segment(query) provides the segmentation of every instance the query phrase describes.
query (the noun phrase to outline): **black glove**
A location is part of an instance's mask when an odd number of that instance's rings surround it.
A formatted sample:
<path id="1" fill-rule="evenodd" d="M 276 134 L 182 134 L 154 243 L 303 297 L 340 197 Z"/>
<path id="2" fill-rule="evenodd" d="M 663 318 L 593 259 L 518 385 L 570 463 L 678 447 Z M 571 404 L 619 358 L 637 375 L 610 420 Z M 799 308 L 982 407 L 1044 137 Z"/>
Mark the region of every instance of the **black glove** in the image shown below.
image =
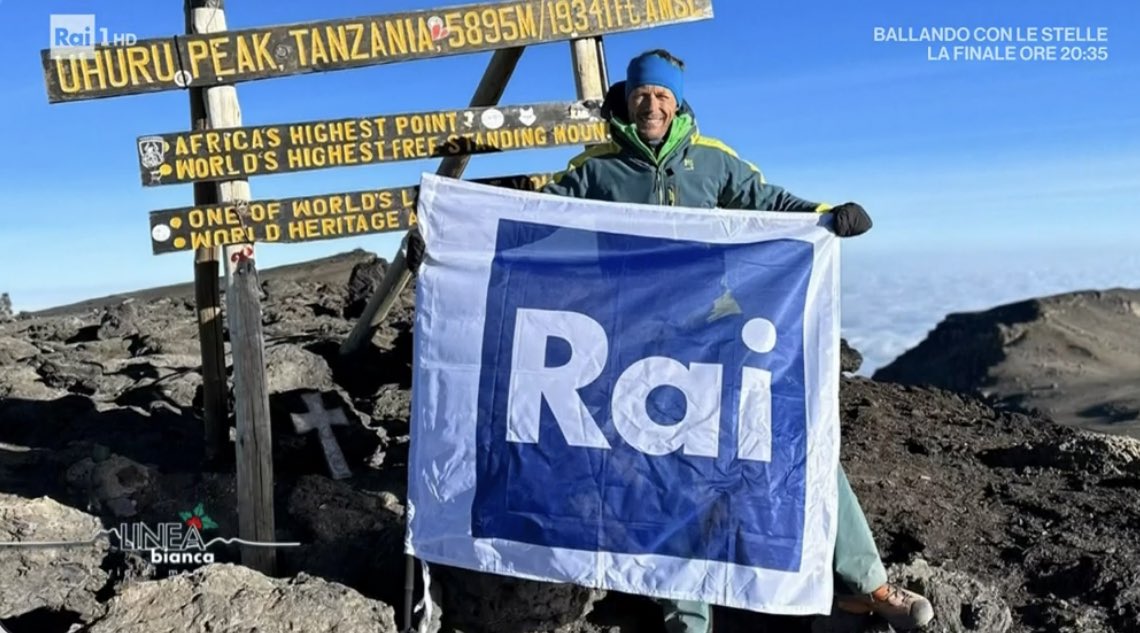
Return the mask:
<path id="1" fill-rule="evenodd" d="M 853 202 L 847 202 L 829 210 L 833 215 L 832 231 L 839 237 L 851 237 L 861 235 L 872 228 L 872 220 L 862 206 Z"/>
<path id="2" fill-rule="evenodd" d="M 418 270 L 424 258 L 426 244 L 423 239 L 418 224 L 410 229 L 407 236 L 405 259 L 408 270 L 414 274 L 418 274 Z"/>

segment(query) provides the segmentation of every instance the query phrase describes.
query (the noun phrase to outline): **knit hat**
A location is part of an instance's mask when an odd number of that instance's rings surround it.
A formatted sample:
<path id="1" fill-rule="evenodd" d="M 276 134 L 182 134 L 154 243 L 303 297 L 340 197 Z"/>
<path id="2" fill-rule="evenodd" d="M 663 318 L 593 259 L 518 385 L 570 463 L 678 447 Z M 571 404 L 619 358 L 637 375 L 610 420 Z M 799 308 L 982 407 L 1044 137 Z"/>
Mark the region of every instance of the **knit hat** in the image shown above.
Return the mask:
<path id="1" fill-rule="evenodd" d="M 678 105 L 683 102 L 683 70 L 669 61 L 654 53 L 644 53 L 631 60 L 627 68 L 627 75 L 625 88 L 626 98 L 637 88 L 644 85 L 655 85 L 670 89 Z"/>

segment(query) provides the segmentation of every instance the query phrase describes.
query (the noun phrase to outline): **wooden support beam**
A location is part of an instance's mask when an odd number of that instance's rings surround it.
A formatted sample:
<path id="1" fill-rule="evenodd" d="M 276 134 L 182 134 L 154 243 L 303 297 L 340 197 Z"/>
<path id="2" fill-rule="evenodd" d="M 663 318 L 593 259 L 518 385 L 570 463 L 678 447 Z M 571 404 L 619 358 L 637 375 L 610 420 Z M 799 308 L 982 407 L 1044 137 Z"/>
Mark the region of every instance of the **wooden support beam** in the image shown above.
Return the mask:
<path id="1" fill-rule="evenodd" d="M 227 293 L 227 314 L 230 326 L 234 373 L 235 409 L 237 420 L 237 443 L 236 487 L 238 503 L 239 535 L 241 539 L 263 542 L 275 542 L 275 529 L 273 495 L 273 462 L 269 402 L 264 370 L 264 347 L 261 332 L 261 312 L 257 271 L 253 259 L 241 259 L 231 273 Z M 276 550 L 271 547 L 254 547 L 242 545 L 241 558 L 243 564 L 268 575 L 276 574 Z"/>
<path id="2" fill-rule="evenodd" d="M 208 464 L 217 464 L 224 456 L 229 444 L 227 395 L 219 278 L 219 248 L 200 248 L 195 251 L 194 271 L 195 301 L 202 361 L 203 397 L 204 456 Z M 192 129 L 203 130 L 209 126 L 205 109 L 205 94 L 203 88 L 193 88 L 188 92 Z M 217 204 L 217 187 L 212 183 L 193 183 L 194 206 Z M 193 9 L 205 3 L 199 1 L 185 0 L 186 33 L 194 34 Z"/>
<path id="3" fill-rule="evenodd" d="M 233 364 L 236 424 L 237 428 L 236 457 L 236 486 L 238 494 L 239 537 L 247 541 L 275 542 L 275 525 L 273 499 L 272 443 L 264 359 L 259 286 L 252 244 L 232 244 L 224 248 L 227 275 L 226 300 Z M 223 85 L 204 89 L 206 121 L 211 129 L 241 127 L 242 119 L 235 86 Z M 215 33 L 227 30 L 222 0 L 191 0 L 190 17 L 194 33 Z M 242 546 L 241 563 L 268 575 L 276 574 L 276 552 L 273 548 Z M 247 180 L 216 182 L 217 203 L 239 203 L 251 199 Z"/>
<path id="4" fill-rule="evenodd" d="M 492 57 L 469 103 L 469 107 L 481 107 L 497 105 L 501 99 L 510 78 L 513 74 L 524 50 L 523 46 L 498 50 Z M 470 155 L 445 157 L 437 169 L 437 174 L 456 178 L 461 176 L 470 160 Z"/>
<path id="5" fill-rule="evenodd" d="M 203 248 L 196 251 L 194 264 L 195 296 L 200 348 L 202 360 L 201 369 L 203 384 L 203 410 L 204 456 L 205 463 L 215 465 L 221 463 L 229 446 L 228 398 L 226 382 L 222 318 L 220 299 L 218 248 Z M 207 203 L 195 193 L 195 204 Z"/>
<path id="6" fill-rule="evenodd" d="M 575 40 L 570 43 L 574 77 L 578 98 L 583 100 L 592 99 L 600 100 L 604 99 L 607 88 L 604 82 L 603 55 L 600 39 L 594 38 L 584 38 Z"/>
<path id="7" fill-rule="evenodd" d="M 406 248 L 407 236 L 388 268 L 380 286 L 370 299 L 352 331 L 340 348 L 340 353 L 346 357 L 356 353 L 370 340 L 376 328 L 387 316 L 399 295 L 411 280 L 412 274 L 406 267 Z M 484 107 L 498 104 L 523 52 L 524 46 L 497 50 L 489 62 L 470 102 L 469 107 Z M 457 178 L 461 176 L 470 159 L 469 155 L 444 158 L 437 169 L 437 174 Z"/>

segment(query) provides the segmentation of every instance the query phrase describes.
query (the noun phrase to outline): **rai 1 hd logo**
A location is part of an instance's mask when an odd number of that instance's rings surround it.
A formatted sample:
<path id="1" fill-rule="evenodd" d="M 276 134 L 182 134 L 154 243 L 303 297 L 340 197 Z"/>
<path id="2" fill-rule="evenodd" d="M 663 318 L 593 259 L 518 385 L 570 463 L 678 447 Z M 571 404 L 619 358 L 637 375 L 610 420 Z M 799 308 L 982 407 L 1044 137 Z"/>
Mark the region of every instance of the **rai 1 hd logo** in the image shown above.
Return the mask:
<path id="1" fill-rule="evenodd" d="M 52 59 L 67 58 L 94 59 L 96 46 L 129 45 L 137 42 L 136 34 L 123 32 L 110 32 L 108 28 L 97 26 L 95 14 L 50 14 L 50 31 L 49 54 Z"/>

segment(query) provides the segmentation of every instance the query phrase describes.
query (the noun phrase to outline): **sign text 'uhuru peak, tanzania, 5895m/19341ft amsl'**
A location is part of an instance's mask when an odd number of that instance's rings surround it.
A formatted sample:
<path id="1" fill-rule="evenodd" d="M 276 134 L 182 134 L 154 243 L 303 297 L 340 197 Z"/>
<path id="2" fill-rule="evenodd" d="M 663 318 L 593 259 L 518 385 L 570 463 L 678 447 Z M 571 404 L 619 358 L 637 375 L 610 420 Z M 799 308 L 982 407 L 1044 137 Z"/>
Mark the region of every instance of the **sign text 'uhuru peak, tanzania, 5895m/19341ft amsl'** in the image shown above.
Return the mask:
<path id="1" fill-rule="evenodd" d="M 206 87 L 270 78 L 477 52 L 637 30 L 712 18 L 712 0 L 512 0 L 360 17 L 141 40 L 128 45 L 99 47 L 89 59 L 77 56 L 54 58 L 49 48 L 41 51 L 49 102 L 62 102 L 195 87 Z"/>

